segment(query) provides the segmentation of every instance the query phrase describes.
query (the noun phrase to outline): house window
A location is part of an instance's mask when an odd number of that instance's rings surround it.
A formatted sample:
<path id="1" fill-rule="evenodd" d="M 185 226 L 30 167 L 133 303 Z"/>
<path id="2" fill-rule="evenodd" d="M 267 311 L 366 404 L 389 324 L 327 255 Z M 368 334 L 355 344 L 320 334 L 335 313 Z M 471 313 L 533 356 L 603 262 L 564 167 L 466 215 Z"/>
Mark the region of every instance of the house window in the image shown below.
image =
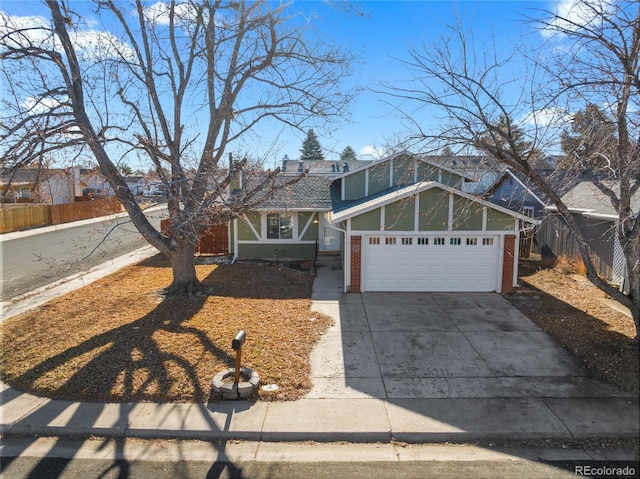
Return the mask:
<path id="1" fill-rule="evenodd" d="M 482 243 L 482 245 L 486 246 L 490 246 L 494 244 L 493 238 L 483 238 Z"/>
<path id="2" fill-rule="evenodd" d="M 378 237 L 369 237 L 369 244 L 372 245 L 379 245 L 380 243 L 380 238 Z"/>
<path id="3" fill-rule="evenodd" d="M 402 245 L 412 245 L 412 238 L 410 237 L 403 237 L 401 240 Z"/>
<path id="4" fill-rule="evenodd" d="M 477 238 L 467 238 L 466 240 L 466 244 L 469 245 L 477 245 Z"/>
<path id="5" fill-rule="evenodd" d="M 267 239 L 292 239 L 293 230 L 292 215 L 274 213 L 267 215 Z"/>
<path id="6" fill-rule="evenodd" d="M 450 245 L 460 245 L 461 243 L 461 239 L 459 238 L 450 238 Z"/>
<path id="7" fill-rule="evenodd" d="M 385 244 L 388 245 L 396 245 L 396 238 L 394 237 L 388 237 L 390 238 L 385 238 Z"/>
<path id="8" fill-rule="evenodd" d="M 530 206 L 523 206 L 523 214 L 528 217 L 533 218 L 535 213 L 535 211 L 534 207 Z"/>
<path id="9" fill-rule="evenodd" d="M 429 238 L 421 237 L 419 238 L 418 239 L 418 245 L 428 245 L 429 243 Z"/>
<path id="10" fill-rule="evenodd" d="M 30 188 L 26 187 L 22 187 L 18 189 L 18 198 L 21 199 L 30 199 L 31 197 L 31 192 Z"/>
<path id="11" fill-rule="evenodd" d="M 443 238 L 434 238 L 434 245 L 444 245 L 445 243 L 445 239 Z"/>

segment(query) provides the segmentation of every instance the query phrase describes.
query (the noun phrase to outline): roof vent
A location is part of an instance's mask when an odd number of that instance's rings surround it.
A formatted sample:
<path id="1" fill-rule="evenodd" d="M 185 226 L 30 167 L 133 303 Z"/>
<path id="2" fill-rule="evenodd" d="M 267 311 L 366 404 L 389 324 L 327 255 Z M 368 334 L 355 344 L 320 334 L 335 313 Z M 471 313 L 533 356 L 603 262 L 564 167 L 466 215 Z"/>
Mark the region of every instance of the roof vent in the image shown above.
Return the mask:
<path id="1" fill-rule="evenodd" d="M 345 173 L 349 171 L 349 167 L 347 163 L 345 162 L 343 165 L 343 172 L 345 172 Z"/>

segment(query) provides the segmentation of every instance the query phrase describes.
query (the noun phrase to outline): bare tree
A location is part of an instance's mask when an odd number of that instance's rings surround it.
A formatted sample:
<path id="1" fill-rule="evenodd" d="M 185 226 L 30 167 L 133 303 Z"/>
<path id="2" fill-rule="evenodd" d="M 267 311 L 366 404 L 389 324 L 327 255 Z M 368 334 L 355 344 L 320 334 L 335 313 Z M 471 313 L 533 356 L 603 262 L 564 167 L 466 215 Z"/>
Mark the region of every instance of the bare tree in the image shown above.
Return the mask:
<path id="1" fill-rule="evenodd" d="M 246 161 L 235 162 L 223 169 L 231 151 L 250 144 L 257 125 L 265 122 L 303 130 L 310 124 L 340 116 L 351 95 L 339 86 L 349 70 L 350 56 L 312 35 L 311 21 L 287 3 L 204 0 L 159 2 L 94 0 L 95 15 L 108 30 L 98 33 L 82 24 L 86 20 L 68 8 L 68 3 L 46 0 L 51 17 L 22 25 L 4 13 L 0 19 L 0 51 L 8 94 L 4 99 L 5 113 L 0 128 L 2 166 L 16 168 L 68 149 L 89 149 L 142 236 L 169 259 L 173 270 L 173 283 L 166 291 L 171 294 L 191 294 L 203 288 L 196 277 L 193 256 L 198 233 L 211 224 L 223 224 L 255 206 L 275 190 L 278 170 L 267 172 L 254 190 L 245 192 L 241 197 L 229 197 L 228 188 L 235 175 L 248 166 Z M 164 235 L 150 224 L 135 196 L 129 191 L 122 175 L 122 166 L 132 155 L 149 162 L 166 187 L 171 236 Z"/>
<path id="2" fill-rule="evenodd" d="M 454 148 L 470 148 L 488 153 L 500 162 L 528 176 L 547 196 L 563 217 L 575 237 L 590 282 L 631 309 L 636 329 L 634 344 L 638 342 L 640 307 L 640 214 L 632 208 L 632 198 L 638 191 L 640 179 L 640 123 L 638 115 L 640 108 L 640 6 L 637 2 L 605 0 L 576 0 L 572 9 L 562 12 L 543 12 L 545 20 L 531 20 L 548 39 L 542 61 L 527 55 L 523 73 L 521 63 L 513 67 L 524 55 L 515 51 L 511 57 L 501 58 L 494 47 L 479 53 L 474 50 L 473 35 L 459 24 L 451 28 L 453 36 L 428 49 L 411 51 L 407 65 L 413 76 L 409 87 L 388 86 L 385 92 L 400 101 L 407 118 L 416 128 L 416 138 L 432 144 L 446 144 Z M 559 141 L 558 120 L 571 121 L 571 113 L 585 108 L 589 104 L 606 105 L 615 125 L 615 159 L 597 163 L 592 159 L 610 154 L 610 145 L 595 141 L 581 142 L 572 155 L 578 166 L 569 168 L 584 174 L 584 163 L 610 170 L 613 183 L 602 181 L 602 175 L 594 174 L 586 176 L 610 201 L 617 214 L 616 229 L 625 257 L 629 282 L 629 294 L 624 294 L 597 275 L 584 234 L 548 177 L 534 167 L 540 153 Z M 407 104 L 429 109 L 442 121 L 442 128 L 433 132 L 423 130 L 414 110 L 409 111 Z"/>

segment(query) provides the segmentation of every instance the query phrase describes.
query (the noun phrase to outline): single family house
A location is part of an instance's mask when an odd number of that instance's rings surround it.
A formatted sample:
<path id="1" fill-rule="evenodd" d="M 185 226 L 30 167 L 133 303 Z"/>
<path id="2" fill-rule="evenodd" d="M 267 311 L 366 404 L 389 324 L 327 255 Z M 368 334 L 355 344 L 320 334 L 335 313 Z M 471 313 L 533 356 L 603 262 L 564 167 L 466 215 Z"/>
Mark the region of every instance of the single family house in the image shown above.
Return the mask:
<path id="1" fill-rule="evenodd" d="M 385 291 L 415 291 L 510 292 L 517 283 L 518 237 L 523 226 L 537 223 L 534 219 L 465 193 L 462 185 L 470 179 L 455 170 L 405 152 L 326 176 L 308 176 L 280 190 L 254 210 L 233 221 L 231 225 L 230 250 L 236 257 L 269 259 L 313 257 L 317 254 L 338 253 L 342 255 L 345 292 Z"/>

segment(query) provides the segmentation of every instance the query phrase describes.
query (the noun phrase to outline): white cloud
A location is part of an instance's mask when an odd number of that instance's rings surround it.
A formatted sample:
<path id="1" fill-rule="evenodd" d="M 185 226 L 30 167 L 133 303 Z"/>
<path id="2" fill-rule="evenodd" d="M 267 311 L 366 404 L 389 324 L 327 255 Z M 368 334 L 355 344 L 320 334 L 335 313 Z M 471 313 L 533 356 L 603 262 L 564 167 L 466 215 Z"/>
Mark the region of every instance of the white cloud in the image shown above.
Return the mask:
<path id="1" fill-rule="evenodd" d="M 375 159 L 380 159 L 386 156 L 386 151 L 381 148 L 376 147 L 371 145 L 368 145 L 360 149 L 359 154 L 363 156 L 369 156 Z"/>
<path id="2" fill-rule="evenodd" d="M 53 34 L 49 20 L 40 16 L 12 16 L 0 11 L 0 49 L 15 48 L 22 48 L 30 46 L 37 46 L 49 50 L 62 51 L 61 44 L 57 37 Z M 120 40 L 112 33 L 93 29 L 89 30 L 71 29 L 69 34 L 79 56 L 83 60 L 87 61 L 114 58 L 121 56 L 130 61 L 134 59 L 134 53 L 130 46 Z"/>
<path id="3" fill-rule="evenodd" d="M 160 1 L 143 10 L 146 20 L 153 24 L 164 25 L 168 26 L 170 23 L 170 4 Z M 176 23 L 180 23 L 184 26 L 187 26 L 195 20 L 197 13 L 193 5 L 189 3 L 177 3 L 175 6 L 175 14 L 174 19 Z"/>
<path id="4" fill-rule="evenodd" d="M 596 12 L 606 10 L 608 7 L 599 0 L 587 3 L 583 0 L 558 0 L 555 5 L 554 13 L 555 17 L 550 19 L 549 26 L 541 30 L 541 34 L 547 39 L 560 31 L 575 31 L 594 22 L 599 16 Z"/>
<path id="5" fill-rule="evenodd" d="M 567 125 L 572 120 L 573 116 L 569 111 L 560 108 L 552 107 L 550 108 L 545 108 L 531 112 L 523 118 L 518 122 L 526 126 L 535 126 L 545 128 L 561 128 Z"/>
<path id="6" fill-rule="evenodd" d="M 47 98 L 43 98 L 29 97 L 22 103 L 22 107 L 26 110 L 34 114 L 41 113 L 51 110 L 51 109 L 61 105 L 67 99 Z"/>

